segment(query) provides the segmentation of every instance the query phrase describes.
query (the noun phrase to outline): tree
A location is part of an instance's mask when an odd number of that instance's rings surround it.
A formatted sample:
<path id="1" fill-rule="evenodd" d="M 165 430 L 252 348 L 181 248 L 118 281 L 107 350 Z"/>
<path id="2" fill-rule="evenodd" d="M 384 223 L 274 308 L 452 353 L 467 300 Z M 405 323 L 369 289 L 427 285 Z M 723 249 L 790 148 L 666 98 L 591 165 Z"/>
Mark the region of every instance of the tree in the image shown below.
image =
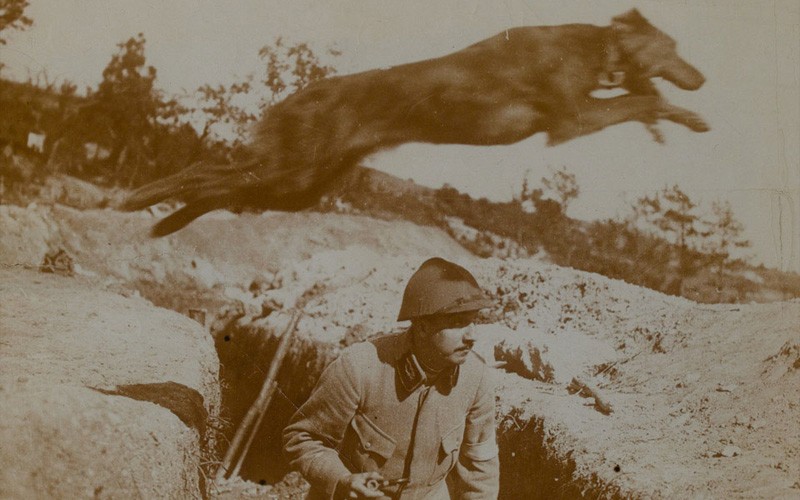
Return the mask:
<path id="1" fill-rule="evenodd" d="M 266 45 L 259 50 L 259 57 L 265 62 L 264 73 L 257 79 L 251 74 L 240 80 L 227 85 L 204 85 L 197 89 L 199 108 L 193 110 L 203 113 L 203 127 L 200 133 L 201 141 L 205 142 L 211 138 L 235 148 L 245 143 L 250 125 L 258 118 L 258 114 L 252 112 L 247 104 L 248 97 L 256 97 L 259 109 L 262 116 L 268 107 L 317 80 L 335 74 L 335 68 L 322 63 L 318 55 L 307 43 L 287 44 L 282 37 L 277 37 L 272 45 Z M 337 56 L 341 53 L 329 48 L 325 53 L 330 56 Z"/>
<path id="2" fill-rule="evenodd" d="M 278 102 L 291 94 L 304 88 L 311 83 L 335 74 L 336 70 L 333 66 L 323 64 L 319 57 L 309 45 L 304 42 L 287 45 L 283 38 L 279 36 L 275 40 L 272 45 L 266 45 L 260 49 L 259 56 L 266 64 L 265 73 L 261 82 L 270 92 L 270 98 L 262 102 L 262 111 L 271 104 Z M 325 52 L 330 56 L 337 57 L 342 53 L 335 49 L 330 48 Z"/>
<path id="3" fill-rule="evenodd" d="M 723 277 L 724 271 L 732 264 L 731 253 L 734 249 L 740 249 L 750 247 L 750 242 L 742 237 L 744 227 L 742 223 L 735 219 L 730 201 L 715 200 L 712 204 L 710 217 L 702 221 L 705 230 L 702 234 L 705 238 L 704 249 L 709 255 L 711 262 L 716 265 L 719 279 Z"/>
<path id="4" fill-rule="evenodd" d="M 201 143 L 205 142 L 210 136 L 215 135 L 219 141 L 225 141 L 224 133 L 219 132 L 212 134 L 216 125 L 223 124 L 231 128 L 234 136 L 231 142 L 234 147 L 244 142 L 249 124 L 256 120 L 256 115 L 250 112 L 243 106 L 236 102 L 237 97 L 248 94 L 252 87 L 249 78 L 241 82 L 235 82 L 227 86 L 220 84 L 215 87 L 207 84 L 200 87 L 197 92 L 199 96 L 200 105 L 199 109 L 205 117 L 204 125 L 199 137 Z"/>
<path id="5" fill-rule="evenodd" d="M 681 277 L 691 276 L 696 271 L 697 263 L 697 256 L 695 250 L 697 237 L 701 235 L 696 228 L 700 219 L 694 212 L 696 206 L 678 186 L 669 187 L 665 187 L 653 197 L 646 196 L 639 198 L 633 208 L 636 218 L 641 218 L 651 227 L 655 229 L 658 235 L 668 240 L 676 248 L 678 256 L 678 272 Z"/>
<path id="6" fill-rule="evenodd" d="M 93 97 L 92 110 L 105 121 L 111 144 L 110 162 L 117 166 L 112 176 L 118 181 L 124 179 L 128 184 L 132 184 L 137 176 L 141 174 L 140 169 L 150 163 L 154 153 L 150 150 L 159 117 L 177 114 L 176 103 L 172 101 L 164 102 L 160 93 L 153 88 L 157 72 L 155 68 L 146 64 L 144 35 L 140 32 L 137 36 L 117 45 L 119 49 L 103 71 L 103 79 Z M 130 172 L 122 173 L 122 166 L 135 166 Z"/>
<path id="7" fill-rule="evenodd" d="M 33 20 L 24 14 L 25 9 L 29 6 L 29 0 L 0 0 L 0 32 L 7 30 L 23 30 L 29 27 L 33 24 Z M 0 45 L 4 45 L 8 42 L 0 35 Z"/>
<path id="8" fill-rule="evenodd" d="M 530 175 L 530 170 L 525 172 L 525 177 L 522 178 L 522 189 L 518 197 L 514 197 L 515 201 L 522 203 L 524 208 L 526 203 L 531 204 L 538 210 L 543 201 L 547 201 L 548 198 L 558 204 L 561 214 L 566 215 L 570 202 L 578 197 L 580 190 L 574 174 L 567 171 L 567 167 L 562 167 L 557 170 L 550 169 L 550 177 L 542 177 L 541 181 L 543 188 L 531 189 L 528 179 Z"/>
<path id="9" fill-rule="evenodd" d="M 566 167 L 564 166 L 557 170 L 549 169 L 551 174 L 550 177 L 542 177 L 541 182 L 547 194 L 556 199 L 561 207 L 562 213 L 566 214 L 567 209 L 570 202 L 578 197 L 580 190 L 574 174 L 568 172 Z"/>
<path id="10" fill-rule="evenodd" d="M 4 45 L 8 42 L 1 33 L 6 30 L 23 30 L 34 24 L 32 19 L 24 15 L 24 11 L 29 5 L 28 0 L 0 0 L 0 46 Z M 5 65 L 0 60 L 0 71 Z"/>
<path id="11" fill-rule="evenodd" d="M 541 177 L 542 188 L 531 188 L 528 179 L 530 175 L 530 170 L 526 171 L 519 196 L 515 196 L 515 201 L 519 202 L 526 211 L 531 210 L 526 205 L 535 207 L 538 212 L 544 207 L 547 212 L 552 212 L 553 204 L 558 205 L 558 212 L 564 216 L 571 201 L 577 198 L 580 192 L 575 175 L 568 172 L 566 167 L 562 166 L 559 170 L 550 169 L 551 177 Z"/>
<path id="12" fill-rule="evenodd" d="M 583 269 L 614 278 L 618 278 L 654 289 L 660 289 L 664 285 L 668 272 L 670 257 L 669 252 L 664 250 L 666 243 L 663 239 L 642 232 L 627 220 L 616 220 L 610 219 L 602 221 L 592 221 L 588 228 L 590 255 L 590 264 Z"/>
<path id="13" fill-rule="evenodd" d="M 665 188 L 661 193 L 662 211 L 661 216 L 655 221 L 658 228 L 667 233 L 674 235 L 675 242 L 682 252 L 689 248 L 690 239 L 698 234 L 695 226 L 699 219 L 692 211 L 697 207 L 681 189 L 676 184 L 671 188 Z"/>

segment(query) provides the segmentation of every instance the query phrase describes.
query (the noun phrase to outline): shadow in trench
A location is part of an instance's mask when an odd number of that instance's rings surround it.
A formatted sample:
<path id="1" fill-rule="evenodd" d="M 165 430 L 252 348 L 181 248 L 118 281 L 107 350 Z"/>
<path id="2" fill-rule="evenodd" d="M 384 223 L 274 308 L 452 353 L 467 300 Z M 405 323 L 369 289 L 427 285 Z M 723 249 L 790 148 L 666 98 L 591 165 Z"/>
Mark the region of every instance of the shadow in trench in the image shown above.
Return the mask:
<path id="1" fill-rule="evenodd" d="M 575 477 L 576 465 L 570 450 L 565 457 L 558 457 L 554 451 L 554 437 L 546 436 L 543 418 L 535 417 L 524 418 L 521 411 L 513 410 L 499 418 L 498 441 L 500 452 L 500 467 L 501 471 L 499 500 L 560 500 L 594 498 L 616 500 L 630 497 L 621 494 L 617 486 L 602 483 L 595 473 L 588 478 Z"/>
<path id="2" fill-rule="evenodd" d="M 278 388 L 239 472 L 242 478 L 260 484 L 273 484 L 281 480 L 289 471 L 286 461 L 282 458 L 281 441 L 282 431 L 299 405 L 308 398 L 322 371 L 335 358 L 334 345 L 317 343 L 302 337 L 302 332 L 298 332 L 277 376 Z M 272 331 L 252 325 L 238 325 L 234 321 L 225 328 L 213 333 L 221 367 L 223 416 L 232 423 L 226 433 L 227 442 L 233 439 L 233 435 L 260 391 L 280 339 Z"/>

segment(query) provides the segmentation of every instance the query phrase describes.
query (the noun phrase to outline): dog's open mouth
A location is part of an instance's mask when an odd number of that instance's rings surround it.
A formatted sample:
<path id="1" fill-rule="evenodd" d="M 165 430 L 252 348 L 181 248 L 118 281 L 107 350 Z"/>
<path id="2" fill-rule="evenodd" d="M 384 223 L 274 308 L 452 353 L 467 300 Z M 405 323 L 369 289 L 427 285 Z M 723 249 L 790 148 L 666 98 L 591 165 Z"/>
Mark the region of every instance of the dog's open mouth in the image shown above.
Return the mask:
<path id="1" fill-rule="evenodd" d="M 631 93 L 622 85 L 626 82 L 627 75 L 625 71 L 607 71 L 597 74 L 597 88 L 590 93 L 591 97 L 599 99 L 607 99 Z"/>
<path id="2" fill-rule="evenodd" d="M 617 87 L 609 88 L 602 87 L 592 91 L 590 94 L 591 97 L 598 99 L 608 99 L 625 95 L 630 94 L 630 92 L 626 89 L 621 87 Z"/>
<path id="3" fill-rule="evenodd" d="M 598 76 L 598 84 L 603 88 L 612 88 L 621 86 L 624 83 L 626 75 L 625 71 L 610 71 L 602 73 Z"/>

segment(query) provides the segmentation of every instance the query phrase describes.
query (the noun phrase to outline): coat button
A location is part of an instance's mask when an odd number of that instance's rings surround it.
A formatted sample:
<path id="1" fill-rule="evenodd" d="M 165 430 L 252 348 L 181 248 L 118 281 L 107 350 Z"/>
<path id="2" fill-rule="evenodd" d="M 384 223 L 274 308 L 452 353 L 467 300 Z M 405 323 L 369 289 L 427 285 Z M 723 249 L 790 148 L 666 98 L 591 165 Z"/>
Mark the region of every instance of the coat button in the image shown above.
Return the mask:
<path id="1" fill-rule="evenodd" d="M 371 445 L 371 443 L 370 442 L 366 442 L 364 445 L 364 446 L 366 449 L 370 449 Z"/>

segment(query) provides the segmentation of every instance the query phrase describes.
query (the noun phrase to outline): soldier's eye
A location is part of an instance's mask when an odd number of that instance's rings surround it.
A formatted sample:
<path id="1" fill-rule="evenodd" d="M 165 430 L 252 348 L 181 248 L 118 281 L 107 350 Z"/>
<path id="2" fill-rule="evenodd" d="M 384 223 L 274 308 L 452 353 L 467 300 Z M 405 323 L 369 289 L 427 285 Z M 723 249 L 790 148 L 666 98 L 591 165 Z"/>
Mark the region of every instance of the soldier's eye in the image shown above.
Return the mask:
<path id="1" fill-rule="evenodd" d="M 472 324 L 474 319 L 470 318 L 463 318 L 461 319 L 456 320 L 451 324 L 451 328 L 456 329 L 464 328 Z"/>

